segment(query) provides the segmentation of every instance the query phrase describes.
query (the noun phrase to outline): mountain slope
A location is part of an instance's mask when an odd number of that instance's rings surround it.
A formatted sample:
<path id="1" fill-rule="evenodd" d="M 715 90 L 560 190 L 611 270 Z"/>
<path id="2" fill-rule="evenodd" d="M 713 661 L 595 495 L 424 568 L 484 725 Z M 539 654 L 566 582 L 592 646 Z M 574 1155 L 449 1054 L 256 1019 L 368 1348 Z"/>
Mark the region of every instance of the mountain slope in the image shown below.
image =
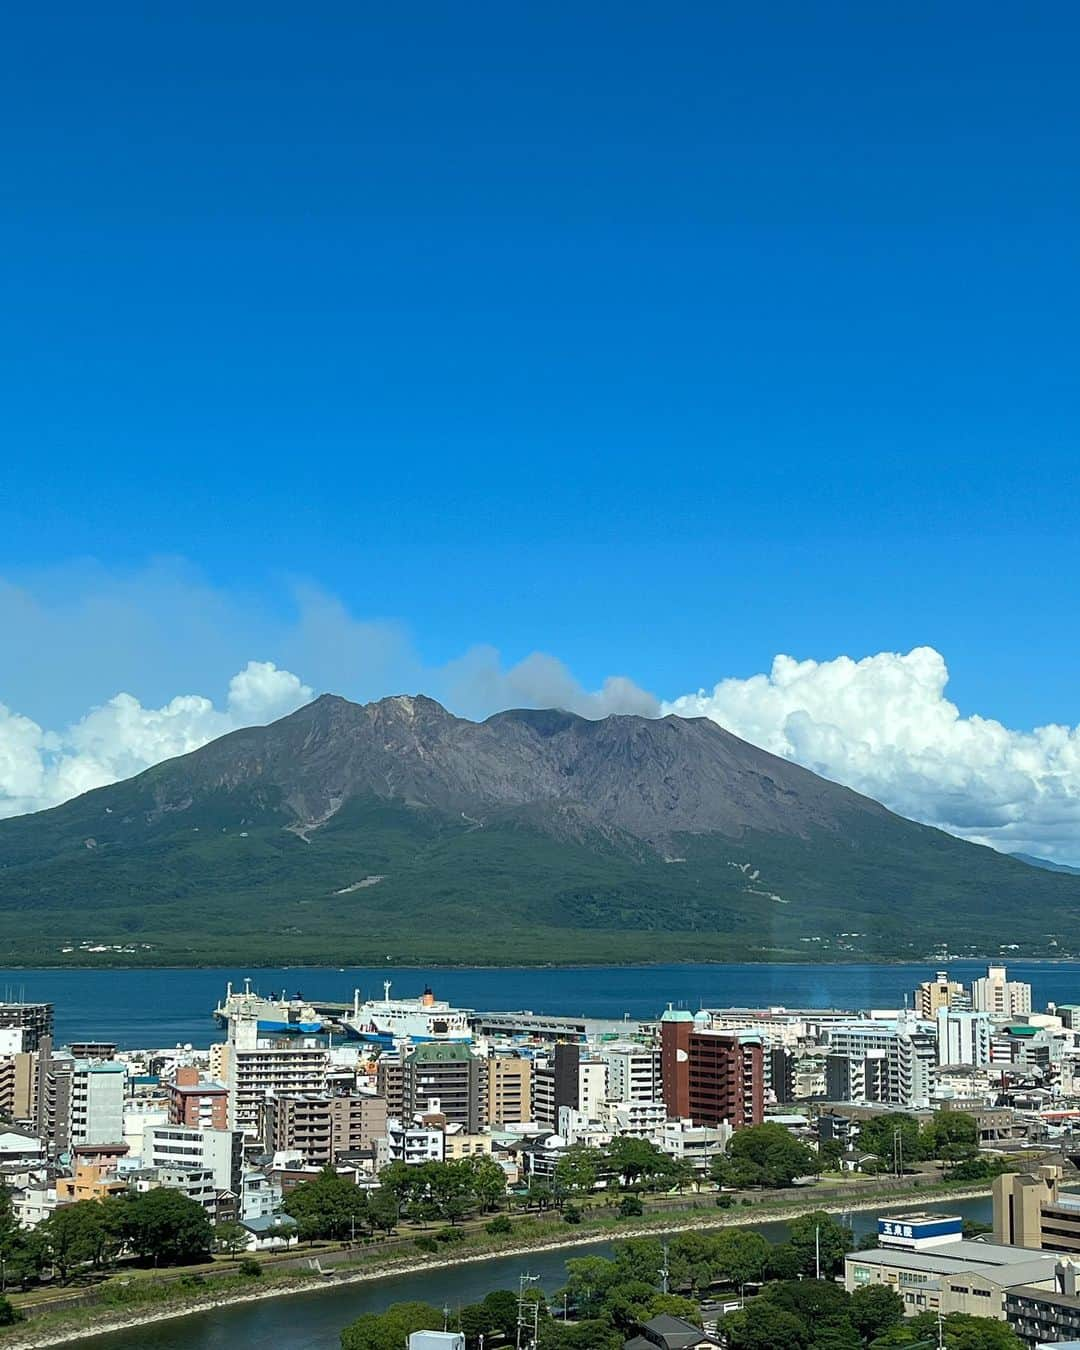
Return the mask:
<path id="1" fill-rule="evenodd" d="M 1080 876 L 1080 868 L 1020 852 L 1012 853 L 1012 857 L 1022 861 L 1029 865 L 1037 868 L 1076 876 Z"/>
<path id="2" fill-rule="evenodd" d="M 937 943 L 988 951 L 1007 941 L 1035 951 L 1080 945 L 1076 912 L 1080 879 L 1043 871 L 895 816 L 879 804 L 741 741 L 706 719 L 614 717 L 595 722 L 557 711 L 510 711 L 476 724 L 453 716 L 431 699 L 397 697 L 362 706 L 326 695 L 272 726 L 240 730 L 189 754 L 45 812 L 0 822 L 0 920 L 14 960 L 85 959 L 85 945 L 134 947 L 102 959 L 177 961 L 368 961 L 374 956 L 419 960 L 547 961 L 878 954 L 920 956 Z"/>

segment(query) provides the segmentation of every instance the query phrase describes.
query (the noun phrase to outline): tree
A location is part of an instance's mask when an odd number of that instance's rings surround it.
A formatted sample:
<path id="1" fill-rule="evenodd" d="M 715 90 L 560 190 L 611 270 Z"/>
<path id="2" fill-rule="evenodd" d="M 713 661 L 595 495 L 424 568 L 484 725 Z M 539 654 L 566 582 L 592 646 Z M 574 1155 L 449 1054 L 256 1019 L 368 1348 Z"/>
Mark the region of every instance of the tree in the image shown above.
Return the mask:
<path id="1" fill-rule="evenodd" d="M 727 1152 L 713 1159 L 712 1174 L 718 1184 L 737 1186 L 764 1186 L 774 1188 L 790 1186 L 795 1177 L 817 1173 L 818 1159 L 814 1151 L 795 1137 L 783 1126 L 773 1122 L 739 1129 L 732 1137 Z"/>
<path id="2" fill-rule="evenodd" d="M 946 1160 L 958 1160 L 976 1153 L 978 1146 L 978 1127 L 976 1119 L 965 1111 L 937 1110 L 921 1132 L 920 1144 L 922 1155 L 928 1158 L 940 1158 Z"/>
<path id="3" fill-rule="evenodd" d="M 850 1297 L 840 1285 L 828 1280 L 806 1279 L 770 1284 L 763 1292 L 761 1297 L 795 1315 L 814 1333 L 821 1324 L 846 1318 Z"/>
<path id="4" fill-rule="evenodd" d="M 648 1140 L 625 1135 L 614 1138 L 607 1147 L 606 1158 L 608 1166 L 621 1177 L 624 1186 L 628 1187 L 641 1178 L 646 1181 L 671 1174 L 673 1160 Z"/>
<path id="5" fill-rule="evenodd" d="M 10 1326 L 15 1324 L 19 1319 L 20 1315 L 10 1301 L 6 1296 L 0 1295 L 0 1326 Z"/>
<path id="6" fill-rule="evenodd" d="M 164 1263 L 185 1264 L 208 1258 L 213 1242 L 213 1231 L 205 1210 L 196 1202 L 175 1189 L 159 1188 L 146 1192 L 123 1197 L 117 1202 L 122 1236 L 138 1256 L 157 1265 Z M 64 1211 L 58 1209 L 53 1218 Z"/>
<path id="7" fill-rule="evenodd" d="M 581 1146 L 574 1146 L 565 1150 L 556 1164 L 554 1175 L 554 1189 L 557 1195 L 579 1195 L 591 1193 L 595 1189 L 604 1158 L 597 1149 Z"/>
<path id="8" fill-rule="evenodd" d="M 745 1229 L 734 1228 L 721 1232 L 713 1241 L 716 1274 L 737 1286 L 763 1281 L 769 1264 L 770 1244 L 761 1234 Z"/>
<path id="9" fill-rule="evenodd" d="M 700 1305 L 694 1300 L 674 1293 L 656 1293 L 648 1303 L 647 1313 L 649 1318 L 664 1314 L 688 1321 L 699 1327 L 703 1324 Z"/>
<path id="10" fill-rule="evenodd" d="M 875 1340 L 903 1320 L 905 1310 L 902 1298 L 892 1289 L 885 1285 L 869 1284 L 861 1287 L 852 1294 L 848 1310 L 849 1317 L 858 1334 L 867 1342 Z"/>
<path id="11" fill-rule="evenodd" d="M 854 1247 L 853 1231 L 824 1211 L 814 1211 L 795 1218 L 789 1223 L 789 1244 L 793 1250 L 799 1269 L 804 1275 L 816 1274 L 818 1257 L 820 1254 L 820 1272 L 823 1277 L 834 1276 L 842 1270 L 845 1255 Z"/>
<path id="12" fill-rule="evenodd" d="M 623 1218 L 640 1217 L 644 1211 L 644 1207 L 640 1198 L 633 1194 L 627 1194 L 622 1197 L 619 1206 L 619 1216 Z"/>
<path id="13" fill-rule="evenodd" d="M 819 1170 L 831 1172 L 840 1171 L 841 1167 L 841 1161 L 844 1155 L 844 1148 L 836 1139 L 822 1140 L 818 1147 Z"/>
<path id="14" fill-rule="evenodd" d="M 644 1283 L 656 1289 L 659 1283 L 661 1269 L 664 1265 L 664 1250 L 660 1241 L 653 1238 L 637 1238 L 620 1242 L 615 1249 L 613 1265 L 614 1269 L 613 1284 Z"/>
<path id="15" fill-rule="evenodd" d="M 625 1337 L 607 1322 L 600 1319 L 587 1319 L 574 1323 L 565 1324 L 550 1320 L 541 1326 L 540 1341 L 540 1350 L 621 1350 Z"/>
<path id="16" fill-rule="evenodd" d="M 502 1168 L 490 1156 L 482 1155 L 472 1157 L 466 1160 L 471 1177 L 471 1191 L 478 1198 L 482 1211 L 495 1210 L 506 1195 L 506 1175 Z"/>
<path id="17" fill-rule="evenodd" d="M 43 1269 L 49 1259 L 48 1246 L 43 1224 L 31 1231 L 19 1230 L 7 1240 L 0 1254 L 4 1260 L 3 1270 L 4 1282 L 7 1287 L 15 1285 L 25 1289 L 33 1282 L 40 1278 Z"/>
<path id="18" fill-rule="evenodd" d="M 704 1292 L 712 1282 L 717 1272 L 717 1254 L 718 1238 L 702 1233 L 689 1232 L 676 1235 L 670 1243 L 667 1263 L 671 1285 L 681 1289 L 689 1288 L 695 1295 Z"/>
<path id="19" fill-rule="evenodd" d="M 488 1293 L 483 1300 L 482 1304 L 494 1330 L 501 1331 L 505 1337 L 509 1337 L 516 1323 L 518 1306 L 517 1301 L 517 1294 L 510 1290 L 496 1290 Z"/>
<path id="20" fill-rule="evenodd" d="M 104 1207 L 100 1201 L 88 1200 L 58 1207 L 41 1226 L 46 1240 L 48 1257 L 65 1283 L 75 1268 L 88 1264 L 101 1265 L 103 1261 L 108 1239 L 108 1231 L 104 1218 Z"/>
<path id="21" fill-rule="evenodd" d="M 484 1302 L 464 1306 L 456 1318 L 456 1328 L 466 1336 L 467 1342 L 477 1341 L 480 1336 L 489 1337 L 497 1328 Z"/>
<path id="22" fill-rule="evenodd" d="M 657 1292 L 654 1281 L 635 1280 L 611 1286 L 604 1301 L 603 1313 L 607 1320 L 621 1331 L 627 1334 L 639 1323 L 648 1318 L 650 1305 Z"/>
<path id="23" fill-rule="evenodd" d="M 862 1350 L 862 1343 L 858 1333 L 847 1316 L 824 1319 L 814 1329 L 811 1350 Z"/>
<path id="24" fill-rule="evenodd" d="M 248 1236 L 248 1232 L 240 1223 L 232 1221 L 225 1221 L 215 1225 L 213 1231 L 214 1244 L 217 1250 L 231 1256 L 235 1256 L 246 1248 Z"/>
<path id="25" fill-rule="evenodd" d="M 1016 1334 L 1007 1323 L 991 1318 L 978 1317 L 966 1314 L 954 1313 L 944 1319 L 944 1342 L 947 1350 L 1022 1350 L 1022 1344 Z"/>
<path id="26" fill-rule="evenodd" d="M 753 1299 L 745 1308 L 721 1318 L 719 1326 L 729 1350 L 807 1350 L 810 1335 L 802 1321 L 791 1313 L 764 1299 Z"/>
<path id="27" fill-rule="evenodd" d="M 368 1219 L 373 1231 L 380 1230 L 388 1234 L 392 1232 L 398 1221 L 399 1215 L 399 1201 L 393 1190 L 385 1186 L 381 1186 L 367 1194 Z"/>
<path id="28" fill-rule="evenodd" d="M 946 1316 L 942 1321 L 942 1341 L 947 1350 L 1022 1350 L 1022 1343 L 1007 1323 L 990 1318 L 954 1313 Z M 937 1340 L 938 1324 L 936 1314 L 923 1313 L 904 1322 L 879 1338 L 878 1345 L 898 1345 Z"/>
<path id="29" fill-rule="evenodd" d="M 619 1273 L 614 1262 L 598 1256 L 586 1256 L 566 1261 L 567 1283 L 563 1291 L 580 1317 L 591 1318 L 599 1312 L 608 1289 L 619 1279 Z"/>
<path id="30" fill-rule="evenodd" d="M 908 1114 L 887 1112 L 860 1122 L 859 1130 L 859 1146 L 862 1151 L 875 1154 L 889 1171 L 897 1166 L 900 1151 L 905 1169 L 909 1165 L 923 1158 L 923 1140 L 918 1119 Z M 896 1147 L 899 1139 L 901 1148 Z"/>
<path id="31" fill-rule="evenodd" d="M 421 1302 L 407 1302 L 391 1305 L 383 1314 L 365 1313 L 341 1332 L 341 1350 L 401 1350 L 413 1332 L 425 1330 L 442 1330 L 443 1314 L 432 1306 Z"/>
<path id="32" fill-rule="evenodd" d="M 394 1195 L 399 1207 L 406 1205 L 415 1193 L 417 1169 L 402 1162 L 392 1162 L 379 1171 L 379 1185 Z"/>
<path id="33" fill-rule="evenodd" d="M 536 1177 L 530 1177 L 528 1189 L 528 1203 L 536 1205 L 537 1209 L 542 1212 L 549 1208 L 553 1199 L 552 1189 L 548 1183 Z"/>
<path id="34" fill-rule="evenodd" d="M 340 1240 L 354 1236 L 358 1228 L 362 1233 L 370 1221 L 366 1194 L 351 1181 L 327 1165 L 313 1181 L 299 1184 L 289 1193 L 283 1205 L 284 1211 L 297 1221 L 299 1236 L 304 1240 L 323 1238 Z"/>

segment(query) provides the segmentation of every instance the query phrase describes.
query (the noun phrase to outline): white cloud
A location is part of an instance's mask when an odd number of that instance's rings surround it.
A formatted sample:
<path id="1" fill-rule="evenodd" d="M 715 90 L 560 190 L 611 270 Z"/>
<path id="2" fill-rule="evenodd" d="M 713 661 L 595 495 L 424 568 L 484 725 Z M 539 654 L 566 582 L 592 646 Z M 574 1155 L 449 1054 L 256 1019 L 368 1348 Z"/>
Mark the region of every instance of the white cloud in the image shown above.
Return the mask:
<path id="1" fill-rule="evenodd" d="M 584 688 L 561 661 L 547 653 L 535 652 L 507 670 L 503 668 L 498 651 L 492 647 L 477 646 L 436 673 L 436 685 L 448 705 L 467 716 L 484 717 L 495 711 L 516 707 L 542 708 L 555 707 L 594 719 L 614 714 L 636 714 L 649 717 L 659 715 L 659 700 L 624 676 L 608 676 L 598 690 L 590 691 Z"/>
<path id="2" fill-rule="evenodd" d="M 903 654 L 884 652 L 856 661 L 844 656 L 823 663 L 776 656 L 769 674 L 721 681 L 715 687 L 663 704 L 664 713 L 709 717 L 746 740 L 877 799 L 902 814 L 1007 851 L 1023 851 L 1065 860 L 1080 857 L 1080 728 L 1049 724 L 1029 732 L 1009 729 L 998 721 L 976 715 L 964 718 L 944 694 L 949 674 L 942 655 L 924 646 Z"/>
<path id="3" fill-rule="evenodd" d="M 0 816 L 39 809 L 195 748 L 235 727 L 271 721 L 324 689 L 361 701 L 399 692 L 427 692 L 461 715 L 480 718 L 510 706 L 557 706 L 593 718 L 615 713 L 705 715 L 742 737 L 880 800 L 898 812 L 1000 848 L 1080 862 L 1080 728 L 1052 725 L 1024 732 L 983 716 L 962 717 L 946 695 L 948 672 L 942 655 L 930 648 L 816 662 L 777 656 L 769 673 L 730 680 L 664 704 L 622 675 L 588 688 L 556 657 L 538 651 L 507 667 L 494 647 L 478 645 L 443 665 L 423 662 L 406 627 L 390 619 L 357 619 L 342 602 L 310 586 L 293 584 L 274 597 L 240 596 L 217 590 L 182 560 L 163 560 L 130 574 L 111 573 L 90 562 L 0 583 Z M 223 701 L 173 691 L 226 688 Z M 274 653 L 279 663 L 245 662 L 251 651 Z"/>
<path id="4" fill-rule="evenodd" d="M 147 708 L 129 694 L 120 693 L 59 733 L 48 733 L 27 717 L 17 716 L 0 704 L 0 816 L 9 816 L 54 805 L 83 792 L 130 776 L 160 761 L 189 752 L 238 727 L 263 724 L 291 712 L 311 699 L 314 692 L 294 675 L 268 662 L 251 662 L 231 679 L 224 708 L 218 708 L 207 698 L 195 695 L 178 696 L 161 708 Z"/>

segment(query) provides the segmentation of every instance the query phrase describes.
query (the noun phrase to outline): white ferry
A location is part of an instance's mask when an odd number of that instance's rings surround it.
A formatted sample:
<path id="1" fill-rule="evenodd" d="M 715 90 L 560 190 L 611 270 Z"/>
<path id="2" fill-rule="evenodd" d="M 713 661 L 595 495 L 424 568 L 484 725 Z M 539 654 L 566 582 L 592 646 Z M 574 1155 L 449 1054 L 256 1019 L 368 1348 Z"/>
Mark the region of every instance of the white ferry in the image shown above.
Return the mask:
<path id="1" fill-rule="evenodd" d="M 227 986 L 226 997 L 214 1011 L 215 1020 L 222 1026 L 228 1026 L 230 1019 L 240 1015 L 258 1018 L 258 1032 L 272 1034 L 316 1034 L 324 1029 L 323 1021 L 312 1006 L 298 993 L 290 1000 L 283 991 L 280 997 L 272 993 L 266 998 L 252 991 L 250 979 L 245 979 L 243 991 L 234 990 L 231 981 Z"/>
<path id="2" fill-rule="evenodd" d="M 362 1040 L 388 1046 L 407 1039 L 415 1043 L 435 1041 L 466 1042 L 473 1040 L 468 1011 L 454 1008 L 448 1003 L 437 999 L 430 988 L 426 988 L 421 996 L 415 999 L 391 999 L 391 981 L 384 981 L 384 998 L 361 1002 L 359 989 L 355 992 L 353 1012 L 342 1020 L 349 1034 Z"/>

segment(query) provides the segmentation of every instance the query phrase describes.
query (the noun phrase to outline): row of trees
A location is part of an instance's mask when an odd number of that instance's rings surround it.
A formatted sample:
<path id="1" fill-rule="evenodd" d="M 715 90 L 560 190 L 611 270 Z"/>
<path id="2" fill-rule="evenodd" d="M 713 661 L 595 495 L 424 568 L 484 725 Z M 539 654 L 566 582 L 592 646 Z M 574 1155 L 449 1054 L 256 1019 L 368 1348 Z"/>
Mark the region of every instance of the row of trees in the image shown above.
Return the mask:
<path id="1" fill-rule="evenodd" d="M 907 1166 L 921 1161 L 938 1160 L 954 1167 L 975 1158 L 978 1150 L 978 1126 L 974 1117 L 962 1111 L 937 1110 L 929 1121 L 922 1125 L 916 1117 L 903 1113 L 888 1113 L 861 1121 L 859 1129 L 859 1147 L 864 1152 L 873 1154 L 886 1169 L 892 1171 L 899 1165 Z"/>
<path id="2" fill-rule="evenodd" d="M 824 1213 L 813 1213 L 794 1221 L 786 1244 L 771 1244 L 758 1233 L 737 1230 L 677 1235 L 665 1249 L 656 1239 L 637 1239 L 618 1244 L 612 1259 L 585 1256 L 567 1262 L 568 1282 L 555 1304 L 569 1307 L 573 1320 L 551 1317 L 542 1294 L 536 1294 L 540 1350 L 618 1350 L 641 1323 L 665 1311 L 701 1326 L 699 1298 L 711 1284 L 765 1286 L 743 1308 L 722 1319 L 721 1330 L 728 1350 L 900 1350 L 937 1337 L 926 1318 L 904 1319 L 904 1302 L 889 1286 L 869 1285 L 849 1295 L 833 1278 L 851 1245 L 851 1232 Z M 446 1313 L 423 1303 L 398 1304 L 381 1314 L 365 1314 L 342 1332 L 342 1350 L 397 1350 L 413 1330 L 442 1328 Z M 496 1335 L 511 1336 L 518 1316 L 517 1295 L 503 1289 L 448 1316 L 449 1329 L 464 1332 L 470 1350 Z M 1021 1350 L 1020 1344 L 1005 1323 L 958 1315 L 944 1319 L 943 1338 L 947 1350 Z M 821 1250 L 822 1279 L 813 1278 L 817 1243 Z"/>
<path id="3" fill-rule="evenodd" d="M 123 1253 L 150 1264 L 186 1264 L 208 1258 L 213 1244 L 213 1229 L 202 1207 L 178 1191 L 161 1188 L 142 1193 L 131 1193 L 61 1206 L 46 1220 L 30 1231 L 17 1227 L 8 1193 L 0 1194 L 0 1251 L 7 1283 L 27 1286 L 50 1267 L 63 1282 L 84 1267 L 96 1272 L 108 1268 Z"/>
<path id="4" fill-rule="evenodd" d="M 938 1334 L 937 1317 L 932 1314 L 905 1320 L 903 1302 L 896 1292 L 884 1285 L 868 1285 L 850 1294 L 832 1281 L 804 1280 L 772 1283 L 740 1310 L 722 1319 L 721 1332 L 729 1350 L 864 1350 L 887 1350 L 936 1343 Z M 953 1314 L 943 1319 L 941 1333 L 945 1350 L 1022 1350 L 1022 1344 L 1008 1325 L 995 1319 Z"/>

